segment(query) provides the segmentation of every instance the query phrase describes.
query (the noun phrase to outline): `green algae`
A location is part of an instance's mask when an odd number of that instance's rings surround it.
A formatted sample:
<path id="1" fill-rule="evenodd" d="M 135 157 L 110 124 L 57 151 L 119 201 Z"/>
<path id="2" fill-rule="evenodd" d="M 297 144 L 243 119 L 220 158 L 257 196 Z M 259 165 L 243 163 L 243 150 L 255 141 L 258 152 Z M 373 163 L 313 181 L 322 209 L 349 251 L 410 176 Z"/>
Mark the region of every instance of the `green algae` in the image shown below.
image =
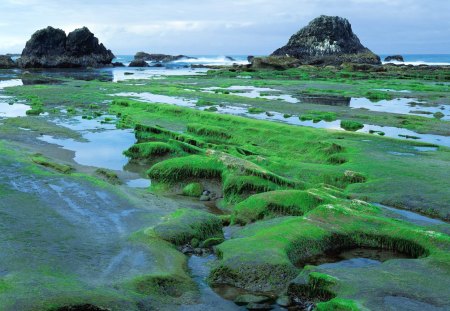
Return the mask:
<path id="1" fill-rule="evenodd" d="M 176 245 L 182 245 L 188 243 L 194 238 L 201 242 L 211 238 L 223 238 L 222 226 L 222 222 L 219 217 L 206 212 L 190 209 L 180 209 L 168 216 L 164 222 L 154 227 L 153 230 L 157 236 Z"/>
<path id="2" fill-rule="evenodd" d="M 71 166 L 54 162 L 40 154 L 34 154 L 31 158 L 32 161 L 37 164 L 57 171 L 64 174 L 68 174 L 72 172 L 74 170 Z"/>
<path id="3" fill-rule="evenodd" d="M 445 147 L 431 154 L 411 158 L 386 155 L 386 150 L 411 150 L 413 143 L 371 136 L 371 143 L 362 142 L 368 135 L 348 133 L 335 133 L 321 130 L 289 126 L 225 115 L 213 115 L 186 108 L 154 104 L 149 105 L 130 101 L 128 107 L 114 105 L 111 110 L 133 116 L 134 122 L 141 123 L 145 120 L 154 119 L 159 123 L 171 124 L 171 128 L 179 130 L 175 135 L 182 135 L 179 131 L 191 124 L 220 127 L 222 131 L 231 134 L 230 139 L 218 141 L 216 136 L 200 136 L 190 133 L 189 138 L 182 142 L 185 147 L 199 154 L 209 153 L 208 157 L 223 162 L 216 167 L 225 165 L 227 170 L 234 170 L 232 175 L 257 176 L 281 186 L 296 188 L 298 183 L 303 183 L 303 188 L 325 183 L 344 189 L 349 194 L 377 202 L 404 202 L 403 207 L 426 210 L 430 208 L 440 210 L 441 217 L 447 217 L 448 202 L 444 201 L 446 189 L 440 186 L 439 178 L 444 178 L 442 169 L 448 162 L 448 154 Z M 173 131 L 153 126 L 136 129 L 137 136 L 142 136 L 146 132 L 146 139 L 167 142 L 174 136 Z M 186 162 L 189 167 L 188 161 L 181 158 L 172 162 L 157 164 L 167 170 L 167 174 L 162 177 L 172 183 L 174 175 L 170 176 L 172 163 Z M 215 175 L 225 183 L 227 177 L 217 171 Z M 356 172 L 356 176 L 346 176 L 346 171 Z M 388 157 L 389 161 L 381 161 L 377 159 Z M 231 202 L 237 202 L 241 200 L 238 195 L 237 201 L 231 198 Z M 238 148 L 248 150 L 239 153 Z M 149 129 L 158 133 L 149 133 Z M 437 179 L 430 176 L 442 176 Z M 427 208 L 422 208 L 425 201 Z M 411 164 L 415 169 L 411 170 Z M 282 176 L 276 173 L 281 172 Z"/>
<path id="4" fill-rule="evenodd" d="M 134 145 L 124 152 L 125 155 L 133 159 L 143 160 L 147 159 L 151 159 L 153 157 L 161 156 L 165 155 L 169 153 L 176 152 L 176 148 L 171 145 L 167 143 L 159 142 L 147 142 L 143 143 L 139 143 Z"/>
<path id="5" fill-rule="evenodd" d="M 259 220 L 289 215 L 294 216 L 301 216 L 323 203 L 327 200 L 312 192 L 297 190 L 281 190 L 279 191 L 274 191 L 266 192 L 256 195 L 250 197 L 244 201 L 238 204 L 233 208 L 232 223 L 243 225 Z"/>
<path id="6" fill-rule="evenodd" d="M 202 195 L 204 188 L 200 183 L 190 183 L 184 187 L 182 193 L 183 191 L 183 195 L 191 197 L 199 197 Z"/>
<path id="7" fill-rule="evenodd" d="M 347 131 L 356 131 L 363 128 L 364 126 L 365 125 L 361 123 L 356 121 L 346 120 L 342 120 L 340 123 L 341 128 L 345 129 Z"/>
<path id="8" fill-rule="evenodd" d="M 200 179 L 207 178 L 205 179 L 218 178 L 221 176 L 223 170 L 223 166 L 216 158 L 212 157 L 196 155 L 191 155 L 185 157 L 175 158 L 160 162 L 154 165 L 147 173 L 150 178 L 163 182 L 172 183 L 195 178 Z"/>

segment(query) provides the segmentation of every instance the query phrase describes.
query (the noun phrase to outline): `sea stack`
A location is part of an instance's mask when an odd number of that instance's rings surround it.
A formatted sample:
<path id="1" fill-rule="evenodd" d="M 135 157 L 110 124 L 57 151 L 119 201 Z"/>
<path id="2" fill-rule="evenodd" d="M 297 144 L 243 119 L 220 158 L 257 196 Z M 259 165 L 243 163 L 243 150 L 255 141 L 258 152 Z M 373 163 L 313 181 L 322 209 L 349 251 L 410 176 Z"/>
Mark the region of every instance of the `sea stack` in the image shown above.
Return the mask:
<path id="1" fill-rule="evenodd" d="M 16 65 L 13 60 L 12 60 L 10 56 L 6 55 L 0 55 L 0 69 L 6 69 L 15 68 L 16 66 Z"/>
<path id="2" fill-rule="evenodd" d="M 89 29 L 85 27 L 75 30 L 67 35 L 63 30 L 54 28 L 49 26 L 34 33 L 31 38 L 27 43 L 18 62 L 19 66 L 23 68 L 73 68 L 110 66 L 115 55 L 103 45 L 99 41 Z"/>
<path id="3" fill-rule="evenodd" d="M 287 44 L 273 52 L 272 56 L 288 56 L 298 59 L 302 64 L 313 65 L 340 65 L 347 62 L 351 63 L 368 64 L 377 65 L 381 64 L 380 58 L 367 48 L 362 45 L 358 37 L 353 33 L 351 25 L 347 19 L 335 16 L 326 16 L 322 15 L 312 21 L 305 27 L 291 37 Z"/>

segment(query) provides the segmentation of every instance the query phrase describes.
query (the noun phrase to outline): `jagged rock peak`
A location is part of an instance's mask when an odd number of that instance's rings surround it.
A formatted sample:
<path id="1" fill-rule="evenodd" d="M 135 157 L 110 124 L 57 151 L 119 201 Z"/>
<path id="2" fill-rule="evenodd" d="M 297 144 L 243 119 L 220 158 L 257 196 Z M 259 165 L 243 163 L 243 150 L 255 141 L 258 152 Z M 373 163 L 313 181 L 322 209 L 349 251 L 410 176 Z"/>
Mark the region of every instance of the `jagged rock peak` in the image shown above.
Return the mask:
<path id="1" fill-rule="evenodd" d="M 350 23 L 347 19 L 336 16 L 326 16 L 322 15 L 312 21 L 305 27 L 291 37 L 287 44 L 273 53 L 272 56 L 290 56 L 299 59 L 302 63 L 311 64 L 340 64 L 344 62 L 351 62 L 375 64 L 380 64 L 380 59 L 367 48 L 362 45 L 358 37 L 354 34 Z"/>

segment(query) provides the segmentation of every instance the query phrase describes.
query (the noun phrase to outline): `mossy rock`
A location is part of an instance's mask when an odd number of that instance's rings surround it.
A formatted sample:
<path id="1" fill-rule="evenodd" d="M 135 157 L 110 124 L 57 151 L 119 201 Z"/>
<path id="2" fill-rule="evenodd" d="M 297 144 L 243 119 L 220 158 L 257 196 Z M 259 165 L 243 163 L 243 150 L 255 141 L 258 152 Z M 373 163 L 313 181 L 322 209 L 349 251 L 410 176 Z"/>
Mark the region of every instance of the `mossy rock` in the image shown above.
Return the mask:
<path id="1" fill-rule="evenodd" d="M 64 164 L 57 163 L 52 161 L 41 154 L 37 153 L 32 156 L 31 159 L 33 162 L 40 165 L 57 171 L 64 174 L 68 174 L 72 172 L 74 170 L 71 166 Z"/>
<path id="2" fill-rule="evenodd" d="M 326 121 L 328 122 L 336 120 L 337 117 L 335 113 L 331 112 L 321 111 L 307 111 L 306 113 L 301 115 L 299 118 L 302 121 L 306 121 L 311 120 L 315 122 Z"/>
<path id="3" fill-rule="evenodd" d="M 122 183 L 120 179 L 116 173 L 110 170 L 102 168 L 100 168 L 96 170 L 95 173 L 103 179 L 110 183 L 114 185 L 118 185 L 122 184 Z"/>
<path id="4" fill-rule="evenodd" d="M 331 200 L 323 198 L 319 195 L 311 192 L 299 190 L 281 190 L 279 191 L 272 191 L 254 195 L 235 206 L 232 216 L 232 223 L 244 225 L 258 220 L 283 216 L 300 216 L 310 211 L 319 205 Z"/>
<path id="5" fill-rule="evenodd" d="M 156 156 L 163 156 L 169 153 L 177 151 L 174 147 L 167 143 L 159 142 L 147 142 L 143 143 L 139 143 L 134 145 L 124 152 L 125 155 L 133 159 L 147 159 Z"/>
<path id="6" fill-rule="evenodd" d="M 197 155 L 191 155 L 189 156 L 170 159 L 155 164 L 147 173 L 149 177 L 157 181 L 167 182 L 169 183 L 181 181 L 192 178 L 220 178 L 224 168 L 222 163 L 214 157 Z"/>
<path id="7" fill-rule="evenodd" d="M 314 208 L 303 217 L 293 216 L 276 218 L 257 222 L 249 225 L 235 233 L 232 238 L 217 246 L 216 250 L 221 260 L 216 265 L 211 272 L 209 281 L 213 284 L 228 284 L 249 290 L 267 291 L 282 290 L 290 280 L 295 278 L 300 270 L 296 265 L 312 257 L 320 255 L 336 249 L 348 249 L 361 247 L 376 248 L 391 250 L 404 254 L 412 258 L 426 258 L 418 260 L 429 265 L 431 261 L 444 263 L 448 258 L 447 250 L 450 246 L 450 239 L 447 235 L 438 233 L 430 234 L 421 228 L 384 217 L 380 209 L 364 202 L 335 198 L 333 203 L 327 203 Z"/>
<path id="8" fill-rule="evenodd" d="M 342 120 L 340 124 L 341 128 L 345 129 L 347 131 L 356 131 L 360 129 L 364 128 L 364 124 L 360 122 L 348 120 Z"/>
<path id="9" fill-rule="evenodd" d="M 191 197 L 200 197 L 202 194 L 204 189 L 202 185 L 199 183 L 190 183 L 184 187 L 182 193 L 183 191 L 183 195 Z"/>
<path id="10" fill-rule="evenodd" d="M 157 301 L 163 302 L 180 303 L 184 303 L 186 298 L 194 297 L 198 295 L 198 289 L 188 272 L 187 257 L 176 249 L 173 244 L 160 238 L 151 227 L 143 232 L 137 232 L 133 237 L 136 242 L 142 241 L 148 248 L 154 258 L 154 264 L 149 274 L 138 276 L 126 283 L 130 289 L 142 295 L 150 296 Z"/>
<path id="11" fill-rule="evenodd" d="M 210 248 L 214 246 L 218 245 L 224 242 L 225 240 L 225 239 L 220 237 L 218 238 L 211 238 L 207 239 L 203 242 L 202 242 L 200 246 L 203 248 Z"/>
<path id="12" fill-rule="evenodd" d="M 367 311 L 369 310 L 363 307 L 357 302 L 353 300 L 340 298 L 334 298 L 329 301 L 325 302 L 321 302 L 316 305 L 316 309 L 319 311 Z"/>
<path id="13" fill-rule="evenodd" d="M 157 236 L 176 245 L 181 245 L 189 243 L 195 238 L 201 242 L 211 238 L 223 238 L 222 226 L 222 222 L 220 218 L 207 212 L 187 208 L 185 209 L 180 209 L 169 215 L 164 222 L 154 227 L 154 231 Z"/>

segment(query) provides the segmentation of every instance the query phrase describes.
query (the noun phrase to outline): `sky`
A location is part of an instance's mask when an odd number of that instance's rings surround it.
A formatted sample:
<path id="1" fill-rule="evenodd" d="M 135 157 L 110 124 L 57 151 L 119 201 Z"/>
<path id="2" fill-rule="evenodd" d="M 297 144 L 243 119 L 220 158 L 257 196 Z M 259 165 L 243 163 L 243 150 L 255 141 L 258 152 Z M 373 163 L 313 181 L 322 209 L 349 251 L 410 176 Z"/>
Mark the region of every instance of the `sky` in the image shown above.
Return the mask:
<path id="1" fill-rule="evenodd" d="M 363 44 L 376 53 L 383 54 L 450 54 L 450 0 L 219 0 L 37 0 L 0 0 L 0 53 L 20 53 L 26 42 L 35 31 L 50 25 L 68 32 L 85 25 L 110 49 L 117 55 L 132 54 L 138 51 L 157 53 L 199 55 L 266 55 L 286 44 L 290 36 L 306 25 L 314 18 L 320 15 L 335 15 L 347 18 Z"/>

